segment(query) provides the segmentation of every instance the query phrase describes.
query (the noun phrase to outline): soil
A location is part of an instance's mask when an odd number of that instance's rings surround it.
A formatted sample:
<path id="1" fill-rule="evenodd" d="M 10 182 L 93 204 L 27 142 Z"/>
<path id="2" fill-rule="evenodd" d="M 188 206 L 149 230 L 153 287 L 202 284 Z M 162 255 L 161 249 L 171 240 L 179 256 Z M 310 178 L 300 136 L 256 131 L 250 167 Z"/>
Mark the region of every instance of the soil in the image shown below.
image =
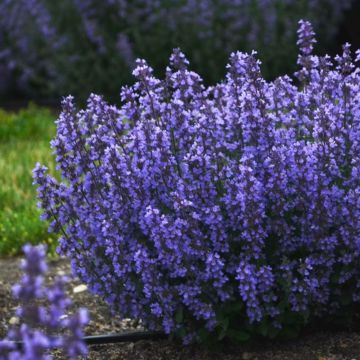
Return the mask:
<path id="1" fill-rule="evenodd" d="M 89 360 L 133 360 L 212 360 L 218 359 L 231 360 L 360 360 L 360 332 L 342 332 L 328 331 L 309 334 L 298 339 L 285 342 L 269 342 L 231 348 L 218 352 L 209 352 L 195 345 L 186 347 L 168 340 L 154 341 L 144 341 L 106 345 L 95 345 L 89 346 Z M 140 330 L 141 326 L 137 325 L 129 319 L 121 320 L 113 316 L 104 302 L 97 297 L 90 294 L 86 291 L 74 292 L 80 284 L 78 279 L 72 278 L 68 286 L 68 293 L 73 301 L 72 312 L 80 307 L 87 307 L 90 313 L 91 321 L 85 331 L 86 335 L 104 334 L 135 330 Z M 10 325 L 10 321 L 13 317 L 17 304 L 11 295 L 11 286 L 20 280 L 21 274 L 19 268 L 20 258 L 0 258 L 0 338 L 4 337 Z M 48 280 L 51 281 L 57 275 L 70 275 L 70 265 L 65 259 L 49 260 L 49 267 Z M 60 354 L 54 354 L 54 359 L 66 359 Z"/>

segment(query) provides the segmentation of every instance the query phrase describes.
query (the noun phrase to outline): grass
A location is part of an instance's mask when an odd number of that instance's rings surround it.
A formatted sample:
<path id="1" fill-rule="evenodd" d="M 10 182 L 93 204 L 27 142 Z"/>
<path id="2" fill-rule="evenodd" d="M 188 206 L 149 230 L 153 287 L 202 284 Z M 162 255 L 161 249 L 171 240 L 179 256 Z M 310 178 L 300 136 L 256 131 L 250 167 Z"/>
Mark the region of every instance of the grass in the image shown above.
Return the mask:
<path id="1" fill-rule="evenodd" d="M 55 134 L 55 126 L 54 121 L 56 117 L 50 110 L 36 107 L 32 105 L 26 109 L 15 113 L 0 110 L 0 255 L 12 255 L 20 253 L 22 246 L 26 243 L 38 244 L 45 243 L 49 245 L 50 253 L 55 249 L 55 236 L 47 233 L 47 224 L 39 219 L 40 211 L 37 207 L 36 190 L 32 183 L 32 170 L 37 162 L 45 164 L 50 168 L 50 172 L 54 173 L 55 165 L 49 143 L 51 139 Z"/>

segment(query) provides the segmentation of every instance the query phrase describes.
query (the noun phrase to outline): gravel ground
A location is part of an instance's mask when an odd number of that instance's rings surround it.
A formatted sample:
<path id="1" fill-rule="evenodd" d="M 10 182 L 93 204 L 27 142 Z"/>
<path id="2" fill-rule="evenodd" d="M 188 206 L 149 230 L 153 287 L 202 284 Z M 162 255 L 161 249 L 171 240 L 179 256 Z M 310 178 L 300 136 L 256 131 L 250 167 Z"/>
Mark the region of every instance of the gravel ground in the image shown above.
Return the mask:
<path id="1" fill-rule="evenodd" d="M 284 342 L 268 342 L 233 348 L 228 348 L 220 353 L 206 351 L 198 346 L 184 347 L 166 340 L 156 341 L 141 341 L 134 343 L 127 343 L 108 345 L 94 345 L 89 347 L 89 360 L 96 360 L 132 360 L 208 360 L 222 359 L 230 360 L 360 360 L 360 332 L 335 332 L 329 331 L 310 334 L 296 340 Z M 68 287 L 68 292 L 73 301 L 72 311 L 84 305 L 90 310 L 91 321 L 85 331 L 87 335 L 114 333 L 141 329 L 141 326 L 135 324 L 130 319 L 120 320 L 114 317 L 109 311 L 105 303 L 98 298 L 89 294 L 80 283 L 78 279 L 72 279 Z M 0 339 L 5 335 L 10 323 L 14 321 L 14 314 L 17 304 L 11 297 L 11 286 L 18 281 L 21 275 L 19 268 L 20 259 L 6 258 L 0 260 Z M 48 280 L 52 280 L 55 275 L 70 275 L 70 267 L 67 261 L 61 259 L 49 262 L 49 269 Z M 66 359 L 60 354 L 54 354 L 54 359 Z"/>

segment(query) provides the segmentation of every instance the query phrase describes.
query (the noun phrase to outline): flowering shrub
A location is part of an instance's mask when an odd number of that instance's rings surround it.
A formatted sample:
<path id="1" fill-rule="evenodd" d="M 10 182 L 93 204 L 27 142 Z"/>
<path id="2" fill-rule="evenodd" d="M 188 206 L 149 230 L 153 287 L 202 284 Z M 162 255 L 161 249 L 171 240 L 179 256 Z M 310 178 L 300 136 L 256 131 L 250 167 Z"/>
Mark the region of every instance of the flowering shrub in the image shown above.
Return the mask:
<path id="1" fill-rule="evenodd" d="M 224 75 L 223 70 L 230 52 L 239 49 L 247 52 L 257 48 L 264 62 L 263 67 L 267 75 L 272 76 L 286 72 L 296 57 L 294 35 L 297 22 L 300 17 L 307 18 L 313 22 L 320 35 L 323 45 L 327 46 L 335 33 L 343 11 L 349 7 L 351 0 L 308 0 L 290 1 L 248 0 L 244 1 L 232 0 L 171 1 L 135 0 L 130 1 L 120 0 L 66 0 L 62 1 L 40 0 L 25 0 L 7 1 L 0 3 L 0 11 L 3 15 L 0 20 L 0 62 L 17 77 L 18 87 L 27 92 L 35 91 L 40 95 L 76 93 L 87 97 L 90 91 L 117 95 L 121 85 L 131 81 L 129 68 L 133 70 L 135 57 L 146 58 L 160 74 L 163 70 L 172 47 L 181 47 L 190 57 L 195 69 L 204 76 L 206 81 L 216 82 Z"/>
<path id="2" fill-rule="evenodd" d="M 352 61 L 349 44 L 345 44 L 343 54 L 333 58 L 312 55 L 314 39 L 310 22 L 300 21 L 298 87 L 288 75 L 269 82 L 262 79 L 256 54 L 235 53 L 231 55 L 225 80 L 214 87 L 205 87 L 199 75 L 189 70 L 186 58 L 178 49 L 173 52 L 164 80 L 158 80 L 144 60 L 139 60 L 133 73 L 137 80 L 135 86 L 122 88 L 122 108 L 109 105 L 99 96 L 91 95 L 85 110 L 77 111 L 72 97 L 64 98 L 62 112 L 57 122 L 57 135 L 52 144 L 63 183 L 47 175 L 45 166 L 37 165 L 34 175 L 44 219 L 52 220 L 50 231 L 61 232 L 58 251 L 72 259 L 73 269 L 95 294 L 100 294 L 122 316 L 141 318 L 149 328 L 162 327 L 166 332 L 181 335 L 185 341 L 206 337 L 209 333 L 239 341 L 248 338 L 250 332 L 273 336 L 285 329 L 295 331 L 316 317 L 339 313 L 360 301 L 360 236 L 360 85 L 359 70 Z"/>
<path id="3" fill-rule="evenodd" d="M 25 273 L 20 284 L 14 285 L 13 290 L 14 296 L 19 299 L 22 305 L 16 312 L 21 321 L 21 326 L 10 330 L 6 338 L 0 341 L 0 360 L 47 360 L 52 359 L 49 354 L 49 350 L 55 348 L 62 348 L 69 359 L 77 359 L 79 355 L 86 355 L 86 345 L 82 341 L 82 327 L 88 323 L 88 315 L 86 309 L 80 309 L 78 313 L 69 317 L 65 317 L 65 312 L 71 302 L 65 295 L 64 288 L 66 277 L 58 277 L 52 286 L 46 288 L 43 284 L 44 280 L 43 276 L 47 269 L 45 260 L 46 250 L 44 246 L 33 247 L 25 244 L 24 249 L 26 259 L 21 266 Z M 46 299 L 50 302 L 48 308 L 41 306 L 37 303 L 40 299 Z M 18 349 L 13 341 L 22 341 L 22 348 Z M 58 332 L 65 329 L 69 332 L 59 337 Z"/>

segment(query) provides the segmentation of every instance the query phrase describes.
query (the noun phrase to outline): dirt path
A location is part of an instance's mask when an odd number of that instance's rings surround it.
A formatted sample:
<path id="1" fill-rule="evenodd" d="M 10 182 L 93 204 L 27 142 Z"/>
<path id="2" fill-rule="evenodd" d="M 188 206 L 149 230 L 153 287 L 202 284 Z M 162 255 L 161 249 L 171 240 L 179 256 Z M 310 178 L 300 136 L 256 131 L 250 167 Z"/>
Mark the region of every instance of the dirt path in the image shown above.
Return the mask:
<path id="1" fill-rule="evenodd" d="M 360 333 L 327 333 L 323 332 L 307 336 L 297 340 L 284 343 L 270 343 L 231 349 L 221 353 L 210 353 L 200 349 L 196 346 L 186 347 L 166 341 L 143 341 L 135 343 L 95 346 L 90 347 L 89 360 L 96 360 L 161 360 L 205 360 L 209 359 L 214 360 L 300 360 L 360 360 Z M 73 279 L 68 286 L 68 292 L 73 301 L 73 309 L 84 306 L 90 310 L 91 321 L 86 330 L 87 335 L 114 333 L 134 329 L 134 325 L 129 319 L 121 321 L 112 315 L 105 304 L 98 298 L 90 295 L 86 290 L 74 293 L 80 283 L 77 279 Z M 21 275 L 19 268 L 20 259 L 8 259 L 0 259 L 0 339 L 4 336 L 9 326 L 9 321 L 13 316 L 17 305 L 11 296 L 11 286 L 18 281 Z M 70 267 L 68 262 L 63 259 L 49 262 L 49 281 L 56 275 L 70 274 Z M 55 359 L 65 359 L 59 355 L 55 355 Z"/>

